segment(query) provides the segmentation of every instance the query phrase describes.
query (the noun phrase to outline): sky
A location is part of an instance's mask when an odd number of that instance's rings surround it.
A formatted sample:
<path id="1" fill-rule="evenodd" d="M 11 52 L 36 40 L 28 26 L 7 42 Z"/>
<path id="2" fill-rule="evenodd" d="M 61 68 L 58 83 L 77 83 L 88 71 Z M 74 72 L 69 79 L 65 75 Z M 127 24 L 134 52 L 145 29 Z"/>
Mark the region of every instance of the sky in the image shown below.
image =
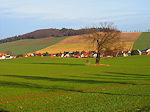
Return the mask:
<path id="1" fill-rule="evenodd" d="M 58 28 L 70 28 L 77 29 L 86 27 L 97 26 L 102 22 L 112 22 L 116 25 L 119 30 L 126 31 L 145 31 L 150 28 L 150 0 L 0 0 L 0 39 L 23 34 L 34 31 L 39 29 Z"/>

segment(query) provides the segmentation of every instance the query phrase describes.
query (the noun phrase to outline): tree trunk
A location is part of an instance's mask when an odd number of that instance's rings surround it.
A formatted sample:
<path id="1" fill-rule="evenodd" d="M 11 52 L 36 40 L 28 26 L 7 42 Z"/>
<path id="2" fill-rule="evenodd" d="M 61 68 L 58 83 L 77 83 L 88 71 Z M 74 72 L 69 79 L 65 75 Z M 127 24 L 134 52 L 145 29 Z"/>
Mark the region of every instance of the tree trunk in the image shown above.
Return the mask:
<path id="1" fill-rule="evenodd" d="M 96 64 L 99 64 L 100 62 L 100 44 L 98 39 L 97 42 L 97 46 L 98 50 L 96 60 Z"/>
<path id="2" fill-rule="evenodd" d="M 100 62 L 100 52 L 98 52 L 97 55 L 96 60 L 96 64 L 99 64 Z"/>

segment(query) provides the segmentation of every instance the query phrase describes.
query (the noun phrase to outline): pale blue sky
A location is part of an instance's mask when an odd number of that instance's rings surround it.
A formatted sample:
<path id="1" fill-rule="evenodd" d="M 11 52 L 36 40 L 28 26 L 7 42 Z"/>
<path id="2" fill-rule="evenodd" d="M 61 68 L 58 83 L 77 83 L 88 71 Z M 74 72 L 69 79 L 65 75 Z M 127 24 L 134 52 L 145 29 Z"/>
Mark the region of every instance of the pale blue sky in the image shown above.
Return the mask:
<path id="1" fill-rule="evenodd" d="M 6 38 L 6 37 L 18 35 L 33 31 L 38 29 L 57 28 L 67 27 L 68 28 L 82 28 L 97 25 L 101 22 L 111 22 L 115 23 L 120 30 L 125 30 L 123 31 L 129 30 L 139 30 L 144 31 L 148 29 L 150 29 L 150 0 L 0 0 L 0 38 Z"/>

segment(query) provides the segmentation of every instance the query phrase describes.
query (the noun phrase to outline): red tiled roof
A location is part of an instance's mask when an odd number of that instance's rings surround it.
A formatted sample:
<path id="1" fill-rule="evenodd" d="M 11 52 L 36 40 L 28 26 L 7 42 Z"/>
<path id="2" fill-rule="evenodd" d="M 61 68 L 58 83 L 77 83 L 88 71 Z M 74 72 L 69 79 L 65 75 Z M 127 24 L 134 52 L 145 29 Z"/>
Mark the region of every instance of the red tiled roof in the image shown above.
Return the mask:
<path id="1" fill-rule="evenodd" d="M 2 54 L 2 56 L 6 54 L 4 53 L 0 53 L 1 56 Z"/>
<path id="2" fill-rule="evenodd" d="M 90 55 L 87 53 L 86 53 L 82 53 L 86 56 Z"/>

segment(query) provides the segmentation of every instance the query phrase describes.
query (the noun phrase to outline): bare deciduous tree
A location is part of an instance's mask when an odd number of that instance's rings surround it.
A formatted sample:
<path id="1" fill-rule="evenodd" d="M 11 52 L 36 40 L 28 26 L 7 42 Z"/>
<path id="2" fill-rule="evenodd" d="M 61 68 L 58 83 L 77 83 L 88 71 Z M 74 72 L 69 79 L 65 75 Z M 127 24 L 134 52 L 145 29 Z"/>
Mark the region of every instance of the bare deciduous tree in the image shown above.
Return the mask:
<path id="1" fill-rule="evenodd" d="M 91 44 L 93 44 L 96 48 L 97 51 L 96 64 L 99 64 L 100 62 L 100 57 L 102 56 L 100 56 L 102 52 L 105 48 L 107 48 L 120 40 L 120 31 L 115 28 L 113 24 L 109 23 L 100 23 L 100 26 L 99 27 L 95 27 L 95 29 L 100 29 L 100 31 L 96 30 L 92 30 L 94 31 L 90 34 L 89 35 L 85 35 L 85 36 L 88 41 L 90 40 Z"/>

